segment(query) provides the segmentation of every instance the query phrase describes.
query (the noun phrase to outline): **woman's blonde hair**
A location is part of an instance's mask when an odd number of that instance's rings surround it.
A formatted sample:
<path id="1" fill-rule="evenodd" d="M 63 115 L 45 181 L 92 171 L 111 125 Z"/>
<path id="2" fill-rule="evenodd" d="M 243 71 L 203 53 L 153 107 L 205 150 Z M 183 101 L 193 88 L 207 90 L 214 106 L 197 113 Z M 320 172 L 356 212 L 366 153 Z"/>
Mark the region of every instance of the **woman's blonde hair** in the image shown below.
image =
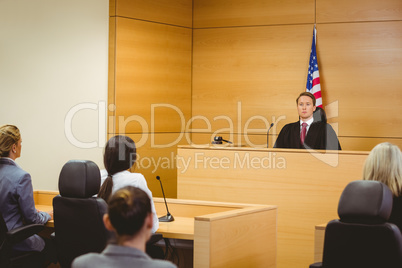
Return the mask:
<path id="1" fill-rule="evenodd" d="M 388 186 L 391 190 L 394 196 L 402 196 L 402 155 L 401 151 L 398 146 L 387 142 L 378 144 L 378 145 L 373 148 L 365 162 L 363 170 L 363 180 L 374 180 L 382 182 Z"/>
<path id="2" fill-rule="evenodd" d="M 13 145 L 18 143 L 19 139 L 21 138 L 19 129 L 16 126 L 12 125 L 4 125 L 0 127 L 0 157 L 8 157 Z"/>

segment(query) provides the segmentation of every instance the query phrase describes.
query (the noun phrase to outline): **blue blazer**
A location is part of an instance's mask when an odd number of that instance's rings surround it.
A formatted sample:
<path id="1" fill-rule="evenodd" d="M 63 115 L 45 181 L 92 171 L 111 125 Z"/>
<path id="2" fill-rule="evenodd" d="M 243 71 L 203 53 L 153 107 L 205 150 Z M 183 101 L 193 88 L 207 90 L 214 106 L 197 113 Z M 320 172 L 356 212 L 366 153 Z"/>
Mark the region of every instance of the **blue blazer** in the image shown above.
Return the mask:
<path id="1" fill-rule="evenodd" d="M 50 215 L 45 212 L 37 212 L 34 204 L 32 183 L 30 175 L 19 167 L 11 158 L 0 158 L 0 210 L 9 231 L 24 225 L 24 223 L 29 224 L 35 223 L 38 224 L 44 224 L 50 219 Z M 41 251 L 44 249 L 45 243 L 43 239 L 37 235 L 34 235 L 18 244 L 14 248 L 15 250 L 24 251 Z"/>

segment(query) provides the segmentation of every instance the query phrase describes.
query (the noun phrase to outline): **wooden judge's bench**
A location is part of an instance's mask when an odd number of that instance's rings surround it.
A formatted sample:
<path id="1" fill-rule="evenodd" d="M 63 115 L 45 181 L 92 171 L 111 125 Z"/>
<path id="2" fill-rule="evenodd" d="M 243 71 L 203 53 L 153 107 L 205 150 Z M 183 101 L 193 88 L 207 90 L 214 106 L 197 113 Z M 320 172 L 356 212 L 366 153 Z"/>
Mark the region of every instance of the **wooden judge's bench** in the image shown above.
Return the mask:
<path id="1" fill-rule="evenodd" d="M 345 186 L 351 181 L 361 179 L 362 167 L 369 152 L 349 151 L 317 151 L 236 147 L 220 147 L 196 148 L 188 146 L 180 146 L 178 150 L 177 164 L 178 168 L 178 199 L 206 200 L 224 202 L 235 202 L 255 204 L 272 204 L 278 206 L 277 268 L 305 268 L 314 262 L 314 236 L 315 226 L 337 218 L 337 207 L 340 196 Z"/>

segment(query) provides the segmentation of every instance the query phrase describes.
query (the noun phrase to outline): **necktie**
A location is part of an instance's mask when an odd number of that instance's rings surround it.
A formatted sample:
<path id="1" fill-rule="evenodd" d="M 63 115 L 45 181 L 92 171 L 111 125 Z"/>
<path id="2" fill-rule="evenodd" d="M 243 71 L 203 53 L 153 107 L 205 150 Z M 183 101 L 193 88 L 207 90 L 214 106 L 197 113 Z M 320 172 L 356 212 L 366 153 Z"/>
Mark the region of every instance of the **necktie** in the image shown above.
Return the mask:
<path id="1" fill-rule="evenodd" d="M 302 146 L 304 143 L 304 142 L 307 130 L 307 125 L 309 124 L 305 123 L 302 123 L 302 128 L 300 136 Z"/>

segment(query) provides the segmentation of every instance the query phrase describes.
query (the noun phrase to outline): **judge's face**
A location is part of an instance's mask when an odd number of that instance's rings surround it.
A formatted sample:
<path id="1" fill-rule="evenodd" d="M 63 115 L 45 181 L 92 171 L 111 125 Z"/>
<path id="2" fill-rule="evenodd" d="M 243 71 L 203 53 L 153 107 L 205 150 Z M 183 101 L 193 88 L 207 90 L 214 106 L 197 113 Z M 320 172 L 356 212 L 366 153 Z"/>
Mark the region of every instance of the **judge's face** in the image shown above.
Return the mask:
<path id="1" fill-rule="evenodd" d="M 297 104 L 298 112 L 298 113 L 300 117 L 303 121 L 306 121 L 312 118 L 313 117 L 313 113 L 316 109 L 316 106 L 313 105 L 313 101 L 310 97 L 306 96 L 301 96 L 298 101 L 298 106 Z"/>

